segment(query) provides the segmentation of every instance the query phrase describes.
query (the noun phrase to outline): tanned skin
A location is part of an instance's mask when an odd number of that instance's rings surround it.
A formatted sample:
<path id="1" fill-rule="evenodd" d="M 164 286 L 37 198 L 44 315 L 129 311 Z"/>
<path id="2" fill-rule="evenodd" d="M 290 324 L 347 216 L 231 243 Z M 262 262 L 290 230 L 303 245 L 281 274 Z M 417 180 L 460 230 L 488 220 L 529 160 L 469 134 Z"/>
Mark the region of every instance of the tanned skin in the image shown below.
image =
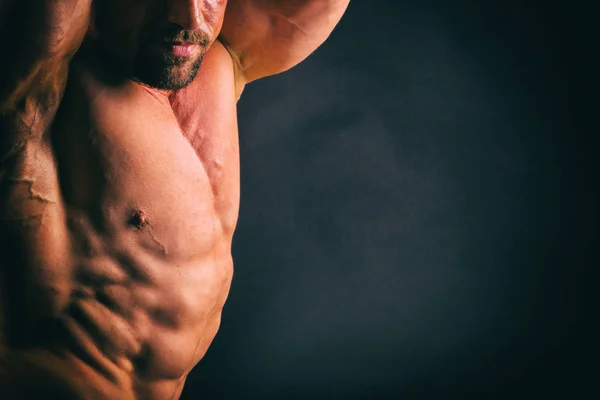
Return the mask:
<path id="1" fill-rule="evenodd" d="M 178 399 L 188 373 L 203 356 L 216 333 L 232 277 L 231 241 L 237 219 L 239 200 L 239 170 L 236 103 L 247 82 L 284 71 L 302 61 L 328 37 L 349 3 L 343 0 L 0 0 L 0 307 L 0 399 Z"/>

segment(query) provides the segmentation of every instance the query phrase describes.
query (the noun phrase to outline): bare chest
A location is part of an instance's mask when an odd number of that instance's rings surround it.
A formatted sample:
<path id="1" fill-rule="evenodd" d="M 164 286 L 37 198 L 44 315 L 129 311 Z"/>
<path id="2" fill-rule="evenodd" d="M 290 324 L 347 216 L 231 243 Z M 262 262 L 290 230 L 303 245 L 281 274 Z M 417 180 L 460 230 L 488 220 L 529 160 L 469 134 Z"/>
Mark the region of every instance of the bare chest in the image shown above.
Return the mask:
<path id="1" fill-rule="evenodd" d="M 52 142 L 55 153 L 63 199 L 69 208 L 80 210 L 90 217 L 92 225 L 114 239 L 115 243 L 128 243 L 128 237 L 134 235 L 143 247 L 177 260 L 197 257 L 210 251 L 218 240 L 230 241 L 236 221 L 239 202 L 239 165 L 235 103 L 220 107 L 220 93 L 216 90 L 201 97 L 194 86 L 174 100 L 161 96 L 138 84 L 131 82 L 118 87 L 103 88 L 94 82 L 75 82 L 73 88 L 68 90 L 54 127 Z"/>
<path id="2" fill-rule="evenodd" d="M 60 240 L 60 245 L 47 250 L 65 255 L 75 250 L 67 237 L 93 243 L 91 236 L 99 236 L 106 246 L 119 253 L 119 246 L 129 246 L 131 252 L 140 246 L 172 263 L 183 262 L 200 258 L 212 251 L 216 243 L 229 247 L 237 218 L 239 203 L 239 164 L 236 113 L 232 74 L 222 72 L 219 59 L 207 54 L 206 65 L 193 84 L 172 98 L 162 96 L 132 81 L 113 86 L 105 85 L 83 66 L 73 68 L 61 106 L 48 135 L 41 141 L 31 141 L 15 159 L 14 165 L 3 173 L 7 177 L 3 186 L 2 225 L 12 231 L 11 226 L 18 231 L 14 239 L 33 247 L 39 242 L 50 243 Z M 43 250 L 31 248 L 42 259 L 50 257 Z M 79 228 L 82 217 L 87 228 Z"/>

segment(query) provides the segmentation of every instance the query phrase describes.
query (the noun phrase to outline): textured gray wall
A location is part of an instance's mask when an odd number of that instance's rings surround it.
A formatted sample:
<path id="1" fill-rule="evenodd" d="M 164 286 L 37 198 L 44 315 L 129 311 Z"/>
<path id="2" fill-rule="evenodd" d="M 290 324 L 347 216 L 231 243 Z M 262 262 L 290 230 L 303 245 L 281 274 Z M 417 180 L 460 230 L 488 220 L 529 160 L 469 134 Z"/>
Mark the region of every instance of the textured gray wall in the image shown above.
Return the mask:
<path id="1" fill-rule="evenodd" d="M 368 398 L 400 396 L 404 398 L 513 398 L 544 394 L 581 395 L 591 388 L 589 315 L 592 252 L 598 217 L 593 170 L 597 142 L 580 118 L 587 110 L 580 91 L 589 51 L 581 36 L 587 28 L 583 19 L 575 20 L 585 9 L 534 6 L 535 2 L 355 1 L 330 39 L 306 62 L 288 73 L 249 85 L 239 104 L 242 175 L 242 208 L 234 246 L 236 271 L 221 330 L 208 354 L 190 376 L 183 398 L 251 398 L 270 395 L 279 398 Z"/>

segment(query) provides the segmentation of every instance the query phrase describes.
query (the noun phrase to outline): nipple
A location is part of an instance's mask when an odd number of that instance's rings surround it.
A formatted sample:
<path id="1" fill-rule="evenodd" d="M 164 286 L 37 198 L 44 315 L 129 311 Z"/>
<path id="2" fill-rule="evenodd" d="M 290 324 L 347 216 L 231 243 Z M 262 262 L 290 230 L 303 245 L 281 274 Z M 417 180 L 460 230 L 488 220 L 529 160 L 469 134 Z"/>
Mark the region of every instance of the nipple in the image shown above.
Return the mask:
<path id="1" fill-rule="evenodd" d="M 148 219 L 147 214 L 143 211 L 139 209 L 133 209 L 130 215 L 129 222 L 130 226 L 131 225 L 137 229 L 141 229 L 146 225 L 148 224 Z"/>

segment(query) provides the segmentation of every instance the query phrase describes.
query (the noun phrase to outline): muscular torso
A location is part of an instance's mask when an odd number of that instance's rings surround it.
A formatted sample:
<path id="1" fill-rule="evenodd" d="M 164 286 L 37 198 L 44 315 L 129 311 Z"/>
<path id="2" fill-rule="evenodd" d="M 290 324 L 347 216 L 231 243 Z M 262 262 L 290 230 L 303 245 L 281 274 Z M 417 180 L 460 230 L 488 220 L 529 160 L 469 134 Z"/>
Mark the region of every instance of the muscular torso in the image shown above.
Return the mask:
<path id="1" fill-rule="evenodd" d="M 232 277 L 231 240 L 237 217 L 239 197 L 239 171 L 234 77 L 231 57 L 217 41 L 206 54 L 200 73 L 192 85 L 170 97 L 131 81 L 116 79 L 85 51 L 73 60 L 65 93 L 53 122 L 43 135 L 32 137 L 3 166 L 0 177 L 0 245 L 2 357 L 8 368 L 32 364 L 39 373 L 79 398 L 177 398 L 186 375 L 202 357 L 218 329 L 222 309 Z"/>

